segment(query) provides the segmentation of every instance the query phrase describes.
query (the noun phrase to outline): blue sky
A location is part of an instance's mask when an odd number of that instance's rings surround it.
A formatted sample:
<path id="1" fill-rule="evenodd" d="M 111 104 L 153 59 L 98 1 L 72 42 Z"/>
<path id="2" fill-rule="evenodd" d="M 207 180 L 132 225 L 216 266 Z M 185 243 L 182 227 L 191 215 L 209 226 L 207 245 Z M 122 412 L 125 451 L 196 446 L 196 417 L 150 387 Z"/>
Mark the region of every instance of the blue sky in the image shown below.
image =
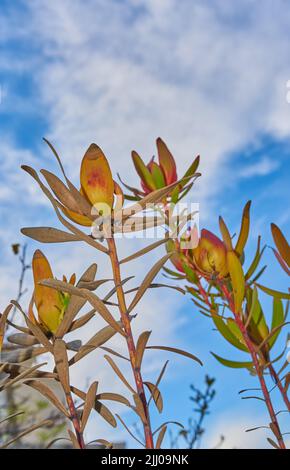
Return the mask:
<path id="1" fill-rule="evenodd" d="M 180 175 L 197 153 L 201 155 L 202 178 L 191 195 L 191 201 L 200 203 L 200 224 L 217 231 L 217 215 L 222 214 L 234 232 L 238 229 L 242 207 L 248 199 L 252 199 L 253 228 L 248 253 L 253 254 L 257 236 L 262 233 L 265 243 L 271 244 L 270 222 L 276 221 L 287 235 L 290 221 L 289 199 L 290 105 L 286 99 L 286 84 L 290 77 L 289 49 L 290 31 L 290 12 L 284 0 L 256 2 L 252 0 L 224 1 L 130 0 L 124 1 L 102 0 L 47 2 L 33 0 L 29 2 L 0 0 L 0 78 L 1 94 L 0 115 L 1 165 L 0 203 L 1 309 L 15 295 L 16 287 L 11 281 L 17 274 L 18 264 L 11 254 L 10 243 L 22 240 L 18 230 L 23 226 L 57 224 L 51 208 L 19 166 L 23 163 L 56 171 L 56 165 L 42 140 L 45 135 L 55 144 L 71 177 L 77 179 L 78 165 L 87 146 L 94 140 L 105 150 L 115 174 L 119 171 L 128 182 L 135 182 L 135 177 L 130 159 L 130 150 L 137 149 L 147 161 L 155 151 L 155 140 L 160 134 L 174 152 Z M 166 403 L 164 419 L 185 419 L 192 406 L 187 400 L 190 382 L 200 383 L 205 372 L 217 377 L 217 397 L 213 405 L 213 414 L 208 420 L 210 431 L 204 445 L 213 446 L 222 427 L 228 446 L 266 445 L 262 431 L 249 435 L 238 430 L 267 422 L 261 403 L 240 400 L 236 391 L 256 382 L 245 373 L 228 370 L 216 364 L 209 354 L 210 349 L 227 357 L 234 354 L 212 329 L 210 322 L 194 311 L 190 300 L 162 291 L 162 303 L 156 293 L 142 304 L 145 314 L 140 321 L 140 332 L 154 323 L 154 340 L 184 346 L 200 356 L 205 364 L 203 370 L 182 360 L 170 359 L 170 369 L 163 390 Z M 78 273 L 90 263 L 94 254 L 89 250 L 76 245 L 72 247 L 42 247 L 52 260 L 57 276 L 74 271 Z M 287 288 L 287 279 L 280 271 L 268 250 L 265 258 L 271 265 L 264 277 L 278 288 Z M 156 356 L 152 353 L 147 364 L 148 373 L 154 375 L 166 355 Z M 102 368 L 97 373 L 105 389 L 112 379 Z M 122 252 L 134 251 L 139 241 L 121 243 Z M 94 377 L 94 356 L 85 367 L 85 376 Z M 111 431 L 98 421 L 102 437 L 108 437 Z M 83 381 L 84 372 L 75 371 L 74 380 Z M 89 435 L 95 437 L 95 424 L 91 422 Z M 30 254 L 37 245 L 29 241 Z M 133 268 L 142 275 L 143 265 Z M 148 267 L 153 263 L 150 258 L 145 260 Z M 104 267 L 104 275 L 109 275 L 108 267 Z M 118 436 L 125 437 L 120 428 Z"/>

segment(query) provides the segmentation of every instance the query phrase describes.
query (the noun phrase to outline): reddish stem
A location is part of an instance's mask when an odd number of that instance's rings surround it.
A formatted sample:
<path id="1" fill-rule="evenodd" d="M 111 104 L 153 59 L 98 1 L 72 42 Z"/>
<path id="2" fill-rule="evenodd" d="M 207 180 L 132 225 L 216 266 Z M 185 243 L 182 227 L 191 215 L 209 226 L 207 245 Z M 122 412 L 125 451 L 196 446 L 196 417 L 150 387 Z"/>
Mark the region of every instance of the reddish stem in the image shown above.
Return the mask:
<path id="1" fill-rule="evenodd" d="M 226 287 L 221 282 L 220 286 L 224 295 L 233 314 L 236 322 L 243 336 L 246 345 L 251 355 L 256 372 L 260 382 L 261 388 L 265 401 L 273 427 L 272 432 L 274 428 L 275 430 L 274 434 L 278 441 L 280 449 L 286 449 L 277 418 L 274 410 L 269 392 L 264 378 L 263 371 L 260 365 L 256 350 L 253 344 L 251 339 L 248 334 L 247 330 L 239 314 L 235 310 L 234 304 L 230 293 Z"/>
<path id="2" fill-rule="evenodd" d="M 143 405 L 146 420 L 143 424 L 146 448 L 149 449 L 154 449 L 154 444 L 150 421 L 149 411 L 145 393 L 143 381 L 140 368 L 136 366 L 136 349 L 131 327 L 130 320 L 127 311 L 126 302 L 121 280 L 120 267 L 115 242 L 113 238 L 108 238 L 107 240 L 115 284 L 118 300 L 122 324 L 126 334 L 127 347 L 128 349 L 132 370 L 136 386 L 137 392 Z"/>
<path id="3" fill-rule="evenodd" d="M 290 401 L 287 395 L 287 392 L 281 381 L 272 364 L 270 364 L 269 367 L 270 372 L 279 389 L 285 404 L 288 410 L 289 412 L 290 410 Z"/>
<path id="4" fill-rule="evenodd" d="M 79 445 L 81 449 L 85 449 L 85 443 L 83 438 L 83 434 L 81 430 L 80 424 L 75 406 L 71 394 L 66 394 L 66 399 L 70 414 L 71 419 L 74 429 L 77 440 Z"/>

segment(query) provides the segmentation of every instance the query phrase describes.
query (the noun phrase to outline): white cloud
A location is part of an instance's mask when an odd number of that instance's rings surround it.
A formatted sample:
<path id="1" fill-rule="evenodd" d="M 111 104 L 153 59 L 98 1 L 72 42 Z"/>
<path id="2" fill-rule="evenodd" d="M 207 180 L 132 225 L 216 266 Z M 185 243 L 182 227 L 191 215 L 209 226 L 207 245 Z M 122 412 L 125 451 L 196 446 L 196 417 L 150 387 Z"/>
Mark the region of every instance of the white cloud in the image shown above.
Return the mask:
<path id="1" fill-rule="evenodd" d="M 209 199 L 220 190 L 220 178 L 225 170 L 231 152 L 255 138 L 258 133 L 265 131 L 280 135 L 289 135 L 290 108 L 286 101 L 286 82 L 288 78 L 288 32 L 286 28 L 290 18 L 281 1 L 275 7 L 276 22 L 272 22 L 272 2 L 258 4 L 250 0 L 239 4 L 233 9 L 231 3 L 216 1 L 209 5 L 202 2 L 141 2 L 129 1 L 121 4 L 96 0 L 87 2 L 85 8 L 82 2 L 54 1 L 44 4 L 36 0 L 30 2 L 30 24 L 27 34 L 32 41 L 36 36 L 43 55 L 34 71 L 50 125 L 49 136 L 60 150 L 68 167 L 76 173 L 77 164 L 89 142 L 96 141 L 102 146 L 110 158 L 114 171 L 119 170 L 126 179 L 135 180 L 129 155 L 132 148 L 137 148 L 146 160 L 155 152 L 154 141 L 159 134 L 165 138 L 177 157 L 180 172 L 184 170 L 195 154 L 201 153 L 203 177 L 195 194 L 210 208 Z"/>
<path id="2" fill-rule="evenodd" d="M 264 157 L 263 157 L 258 161 L 247 166 L 246 166 L 239 172 L 239 176 L 243 178 L 249 178 L 257 176 L 265 176 L 273 172 L 279 168 L 279 162 L 272 159 L 266 156 Z"/>
<path id="3" fill-rule="evenodd" d="M 290 11 L 285 9 L 283 0 L 258 2 L 251 0 L 234 3 L 228 0 L 210 2 L 196 1 L 161 0 L 116 2 L 107 0 L 71 1 L 66 0 L 45 2 L 33 0 L 27 4 L 28 16 L 23 16 L 15 10 L 2 31 L 2 39 L 15 38 L 35 47 L 32 58 L 15 60 L 15 73 L 29 70 L 37 87 L 35 109 L 40 107 L 48 123 L 48 136 L 60 151 L 65 165 L 72 176 L 77 177 L 80 158 L 91 141 L 96 142 L 106 151 L 115 174 L 118 170 L 127 181 L 136 181 L 129 155 L 132 148 L 136 148 L 147 161 L 155 151 L 154 140 L 159 134 L 165 139 L 177 158 L 180 175 L 198 152 L 202 155 L 201 169 L 204 175 L 192 197 L 203 203 L 201 216 L 209 218 L 219 191 L 226 188 L 229 173 L 231 153 L 252 141 L 261 133 L 269 133 L 279 137 L 290 136 L 290 107 L 286 100 L 286 83 L 289 78 L 289 38 Z M 150 300 L 144 298 L 142 313 L 138 319 L 138 332 L 153 325 L 156 341 L 176 344 L 177 337 L 175 329 L 178 312 L 170 294 L 162 295 L 162 303 L 158 294 L 154 293 Z M 5 189 L 0 192 L 7 201 L 9 194 L 6 185 L 21 191 L 32 203 L 35 199 L 36 186 L 15 172 L 15 167 L 22 163 L 39 164 L 33 155 L 10 141 L 1 148 Z M 89 264 L 93 258 L 92 252 L 67 247 L 50 250 L 56 271 L 76 271 Z M 95 375 L 96 358 L 93 354 L 82 370 L 73 373 L 74 380 L 80 381 L 86 375 Z M 247 176 L 261 174 L 271 171 L 270 161 L 264 160 L 247 169 Z M 98 371 L 102 383 L 118 387 L 112 375 L 100 365 Z M 233 423 L 229 422 L 229 443 L 234 446 L 242 442 Z M 152 256 L 144 263 L 135 264 L 139 279 L 153 261 Z M 5 240 L 10 240 L 23 212 L 20 208 Z M 7 280 L 0 285 L 4 299 L 12 293 L 11 284 Z M 155 360 L 148 364 L 148 371 L 155 370 L 160 363 L 158 354 Z M 11 73 L 11 61 L 1 58 L 1 65 Z M 130 241 L 130 250 L 134 251 L 137 242 Z M 5 111 L 14 103 L 6 101 Z M 33 108 L 26 100 L 26 105 L 30 113 Z M 43 158 L 49 154 L 43 146 Z M 7 274 L 3 268 L 1 278 Z M 21 110 L 25 103 L 21 98 Z"/>

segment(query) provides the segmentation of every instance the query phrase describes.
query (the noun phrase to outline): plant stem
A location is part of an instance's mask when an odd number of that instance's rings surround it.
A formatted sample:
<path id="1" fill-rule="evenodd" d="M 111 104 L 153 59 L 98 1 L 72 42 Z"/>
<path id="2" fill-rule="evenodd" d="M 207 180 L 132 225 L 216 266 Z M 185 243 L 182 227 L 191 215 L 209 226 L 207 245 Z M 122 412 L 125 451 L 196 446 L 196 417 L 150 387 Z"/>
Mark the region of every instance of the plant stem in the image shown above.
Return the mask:
<path id="1" fill-rule="evenodd" d="M 279 445 L 281 449 L 286 449 L 285 445 L 280 429 L 279 425 L 272 403 L 271 399 L 260 364 L 256 353 L 255 348 L 251 340 L 248 335 L 247 331 L 243 323 L 238 315 L 235 316 L 236 321 L 243 335 L 246 344 L 248 348 L 252 358 L 254 365 L 256 371 L 260 382 L 261 388 L 270 417 L 275 430 L 278 432 L 274 433 L 278 441 Z"/>
<path id="2" fill-rule="evenodd" d="M 231 310 L 235 318 L 235 320 L 243 336 L 246 345 L 251 355 L 253 362 L 260 384 L 261 388 L 270 417 L 272 425 L 272 431 L 277 439 L 280 449 L 286 449 L 286 447 L 283 439 L 278 421 L 273 406 L 263 373 L 263 371 L 260 365 L 255 346 L 252 341 L 248 334 L 247 328 L 245 326 L 239 313 L 235 311 L 234 303 L 233 303 L 231 295 L 227 288 L 221 283 L 221 288 Z"/>
<path id="3" fill-rule="evenodd" d="M 143 381 L 140 368 L 136 366 L 136 349 L 131 327 L 130 320 L 127 311 L 126 302 L 123 288 L 121 282 L 120 265 L 117 253 L 115 241 L 113 238 L 108 238 L 107 240 L 115 285 L 117 294 L 120 314 L 123 327 L 126 335 L 126 339 L 130 360 L 138 395 L 143 405 L 146 420 L 143 424 L 146 448 L 149 449 L 153 449 L 154 445 L 150 421 L 149 411 L 145 393 Z"/>
<path id="4" fill-rule="evenodd" d="M 81 449 L 85 449 L 85 445 L 83 437 L 83 433 L 82 433 L 79 420 L 75 406 L 71 394 L 66 394 L 66 399 L 69 410 L 69 411 L 77 440 L 79 445 Z"/>
<path id="5" fill-rule="evenodd" d="M 290 410 L 290 401 L 287 395 L 287 392 L 281 381 L 272 364 L 270 364 L 269 367 L 270 372 L 279 389 L 285 404 L 288 410 L 289 412 Z"/>

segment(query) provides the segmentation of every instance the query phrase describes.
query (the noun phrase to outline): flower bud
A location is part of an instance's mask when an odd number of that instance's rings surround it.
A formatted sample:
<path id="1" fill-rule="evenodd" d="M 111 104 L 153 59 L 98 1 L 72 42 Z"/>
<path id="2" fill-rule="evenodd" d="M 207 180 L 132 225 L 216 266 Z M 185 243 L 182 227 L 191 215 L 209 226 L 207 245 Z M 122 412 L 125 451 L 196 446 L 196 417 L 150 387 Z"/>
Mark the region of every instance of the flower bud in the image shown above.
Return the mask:
<path id="1" fill-rule="evenodd" d="M 198 269 L 207 274 L 216 275 L 221 278 L 225 277 L 228 273 L 226 252 L 227 254 L 226 248 L 223 242 L 211 232 L 203 228 L 199 241 L 198 246 L 191 251 L 194 262 Z"/>

